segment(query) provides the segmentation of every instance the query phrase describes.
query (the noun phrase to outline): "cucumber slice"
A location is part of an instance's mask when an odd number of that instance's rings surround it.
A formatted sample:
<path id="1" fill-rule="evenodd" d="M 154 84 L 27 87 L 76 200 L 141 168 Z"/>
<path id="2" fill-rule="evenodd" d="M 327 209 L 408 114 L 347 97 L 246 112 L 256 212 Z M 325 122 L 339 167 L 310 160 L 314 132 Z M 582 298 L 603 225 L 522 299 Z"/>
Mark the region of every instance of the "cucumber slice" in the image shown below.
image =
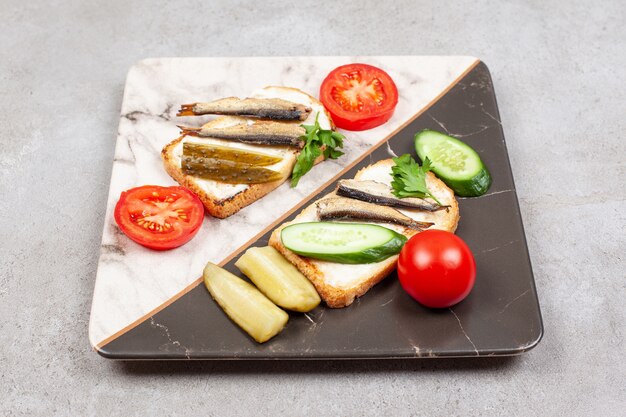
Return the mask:
<path id="1" fill-rule="evenodd" d="M 315 222 L 293 224 L 284 228 L 281 233 L 281 238 L 283 245 L 293 252 L 306 257 L 346 264 L 362 264 L 379 262 L 399 253 L 407 239 L 405 236 L 385 227 L 370 224 L 350 223 Z"/>
<path id="2" fill-rule="evenodd" d="M 432 163 L 432 171 L 452 189 L 457 195 L 467 197 L 479 196 L 485 193 L 492 183 L 492 179 L 487 169 L 476 152 L 470 146 L 455 138 L 436 131 L 425 129 L 415 135 L 415 146 L 418 156 L 423 161 L 427 156 Z"/>

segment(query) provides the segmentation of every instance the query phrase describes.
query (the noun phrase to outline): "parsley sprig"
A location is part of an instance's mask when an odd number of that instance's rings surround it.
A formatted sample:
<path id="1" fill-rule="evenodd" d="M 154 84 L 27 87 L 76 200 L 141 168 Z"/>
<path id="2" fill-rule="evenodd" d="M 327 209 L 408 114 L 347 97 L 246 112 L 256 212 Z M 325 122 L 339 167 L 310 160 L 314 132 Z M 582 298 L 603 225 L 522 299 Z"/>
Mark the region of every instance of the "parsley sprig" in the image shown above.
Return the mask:
<path id="1" fill-rule="evenodd" d="M 336 149 L 343 148 L 343 140 L 345 136 L 338 132 L 331 130 L 321 129 L 318 120 L 319 112 L 316 117 L 314 125 L 302 125 L 306 133 L 300 139 L 305 142 L 302 150 L 298 156 L 292 172 L 291 186 L 296 187 L 301 177 L 311 170 L 316 159 L 323 154 L 325 159 L 336 159 L 345 153 Z"/>
<path id="2" fill-rule="evenodd" d="M 439 205 L 443 205 L 428 189 L 426 183 L 426 173 L 431 170 L 432 164 L 428 157 L 424 158 L 422 167 L 414 160 L 410 154 L 405 154 L 399 157 L 393 158 L 395 164 L 392 168 L 392 180 L 391 185 L 393 189 L 392 193 L 399 198 L 414 197 L 425 199 L 429 197 L 436 201 Z"/>

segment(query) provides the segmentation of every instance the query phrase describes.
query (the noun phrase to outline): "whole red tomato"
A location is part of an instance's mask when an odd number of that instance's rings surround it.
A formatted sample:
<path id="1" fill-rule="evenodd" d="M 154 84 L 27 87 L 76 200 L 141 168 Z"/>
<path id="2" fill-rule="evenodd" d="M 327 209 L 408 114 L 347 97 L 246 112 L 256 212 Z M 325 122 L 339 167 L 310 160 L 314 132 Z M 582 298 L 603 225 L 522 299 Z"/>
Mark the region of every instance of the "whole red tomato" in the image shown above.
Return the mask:
<path id="1" fill-rule="evenodd" d="M 469 248 L 462 239 L 450 232 L 438 230 L 427 230 L 411 237 L 400 252 L 398 263 L 398 275 L 401 285 L 408 294 L 423 305 L 433 308 L 442 308 L 449 307 L 462 301 L 470 292 L 474 285 L 476 273 L 476 266 L 474 258 Z"/>

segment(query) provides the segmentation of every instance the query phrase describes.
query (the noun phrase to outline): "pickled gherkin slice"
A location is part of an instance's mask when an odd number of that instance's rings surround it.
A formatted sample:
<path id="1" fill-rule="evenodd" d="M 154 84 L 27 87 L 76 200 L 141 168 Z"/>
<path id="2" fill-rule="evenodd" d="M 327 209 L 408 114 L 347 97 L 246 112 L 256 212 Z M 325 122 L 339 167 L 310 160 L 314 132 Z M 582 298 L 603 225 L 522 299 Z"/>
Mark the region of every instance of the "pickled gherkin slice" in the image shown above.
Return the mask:
<path id="1" fill-rule="evenodd" d="M 277 305 L 286 309 L 299 312 L 307 312 L 318 306 L 321 300 L 313 284 L 276 250 L 272 247 L 253 247 L 249 249 L 236 261 L 235 266 L 240 270 L 256 285 L 258 289 Z"/>
<path id="2" fill-rule="evenodd" d="M 265 166 L 272 165 L 281 161 L 281 157 L 264 153 L 213 144 L 204 144 L 185 142 L 183 144 L 183 156 L 193 157 L 197 159 L 203 158 L 207 158 L 231 161 L 237 162 L 241 164 L 246 164 L 258 166 Z"/>
<path id="3" fill-rule="evenodd" d="M 209 158 L 197 158 L 189 156 L 183 156 L 181 166 L 183 173 L 196 177 L 234 184 L 250 184 L 271 182 L 283 179 L 283 174 L 266 168 L 247 164 L 243 164 L 232 161 Z"/>
<path id="4" fill-rule="evenodd" d="M 262 343 L 272 338 L 283 329 L 289 318 L 288 314 L 273 303 L 258 290 L 254 286 L 213 263 L 209 262 L 203 270 L 203 277 L 205 285 L 211 295 L 228 316 L 232 320 L 256 341 Z"/>

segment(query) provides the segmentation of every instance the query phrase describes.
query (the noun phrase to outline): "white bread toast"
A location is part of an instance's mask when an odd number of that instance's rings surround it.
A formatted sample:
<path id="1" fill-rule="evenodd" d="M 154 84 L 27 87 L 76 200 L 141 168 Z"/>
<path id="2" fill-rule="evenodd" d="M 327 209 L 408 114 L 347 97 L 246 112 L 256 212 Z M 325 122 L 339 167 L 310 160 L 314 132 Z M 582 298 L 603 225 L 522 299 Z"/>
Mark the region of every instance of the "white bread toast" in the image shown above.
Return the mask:
<path id="1" fill-rule="evenodd" d="M 225 218 L 236 213 L 244 207 L 263 197 L 278 187 L 290 177 L 299 149 L 294 147 L 245 144 L 237 141 L 211 138 L 188 136 L 182 136 L 165 145 L 161 153 L 165 170 L 172 178 L 198 196 L 203 203 L 208 213 L 216 218 Z M 183 143 L 188 141 L 199 143 L 208 143 L 265 153 L 282 157 L 281 161 L 266 168 L 282 173 L 281 180 L 257 184 L 229 184 L 187 175 L 181 170 L 181 163 Z M 334 128 L 332 120 L 322 104 L 315 98 L 295 88 L 283 87 L 267 87 L 253 93 L 250 97 L 263 98 L 281 98 L 289 101 L 307 105 L 313 109 L 308 118 L 302 122 L 286 122 L 284 123 L 313 124 L 318 113 L 319 117 L 318 121 L 322 129 L 330 129 Z M 233 116 L 223 116 L 209 122 L 204 126 L 217 127 L 225 127 L 243 123 L 255 123 L 256 120 Z M 316 163 L 322 162 L 323 157 L 319 157 Z"/>
<path id="2" fill-rule="evenodd" d="M 269 244 L 278 250 L 312 282 L 320 295 L 327 305 L 332 308 L 339 308 L 347 306 L 391 273 L 396 268 L 397 254 L 381 262 L 369 264 L 342 264 L 314 259 L 300 256 L 290 251 L 282 244 L 280 236 L 281 230 L 288 225 L 302 222 L 317 221 L 316 203 L 318 200 L 303 210 L 293 221 L 286 223 L 275 229 L 270 238 Z M 460 219 L 458 205 L 453 192 L 430 171 L 427 175 L 427 185 L 430 191 L 440 200 L 443 205 L 450 205 L 448 209 L 442 209 L 432 212 L 407 209 L 398 209 L 404 214 L 416 220 L 435 223 L 429 229 L 438 229 L 454 232 Z M 391 181 L 391 168 L 394 164 L 391 159 L 386 159 L 364 168 L 355 175 L 355 179 L 366 180 L 372 180 L 390 185 Z M 405 227 L 386 223 L 376 223 L 410 237 L 419 232 Z M 321 198 L 327 198 L 336 194 L 333 192 Z"/>

